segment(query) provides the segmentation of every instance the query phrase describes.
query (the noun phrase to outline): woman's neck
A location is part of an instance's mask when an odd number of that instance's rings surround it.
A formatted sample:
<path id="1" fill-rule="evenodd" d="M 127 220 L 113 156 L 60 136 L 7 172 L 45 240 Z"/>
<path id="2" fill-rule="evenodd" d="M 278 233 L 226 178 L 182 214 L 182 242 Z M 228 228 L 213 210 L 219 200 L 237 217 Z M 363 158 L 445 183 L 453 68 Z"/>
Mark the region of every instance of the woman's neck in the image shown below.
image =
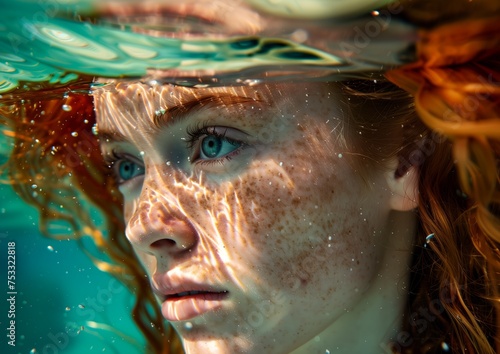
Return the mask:
<path id="1" fill-rule="evenodd" d="M 290 354 L 323 354 L 327 353 L 348 354 L 356 353 L 375 354 L 387 354 L 392 353 L 389 343 L 393 342 L 409 343 L 411 339 L 407 333 L 401 332 L 401 324 L 403 311 L 407 300 L 409 280 L 409 266 L 411 259 L 411 253 L 416 226 L 416 218 L 413 212 L 392 212 L 389 224 L 386 229 L 387 241 L 385 248 L 385 252 L 375 279 L 357 304 L 349 309 L 330 326 L 307 343 L 295 350 Z"/>

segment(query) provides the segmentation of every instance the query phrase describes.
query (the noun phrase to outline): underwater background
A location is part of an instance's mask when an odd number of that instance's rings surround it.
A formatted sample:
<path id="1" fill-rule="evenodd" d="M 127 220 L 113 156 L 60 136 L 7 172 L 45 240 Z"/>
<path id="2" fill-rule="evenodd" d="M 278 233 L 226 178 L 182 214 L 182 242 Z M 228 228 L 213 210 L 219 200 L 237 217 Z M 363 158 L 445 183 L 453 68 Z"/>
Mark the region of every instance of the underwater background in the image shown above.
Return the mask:
<path id="1" fill-rule="evenodd" d="M 126 340 L 125 336 L 140 338 L 131 320 L 130 315 L 133 297 L 124 286 L 104 272 L 99 271 L 79 248 L 75 242 L 51 240 L 43 237 L 38 230 L 37 211 L 23 202 L 12 190 L 10 186 L 2 185 L 0 191 L 0 275 L 4 299 L 0 307 L 0 325 L 2 333 L 1 353 L 66 353 L 70 354 L 83 353 L 143 353 L 140 343 L 131 344 Z M 7 345 L 7 314 L 10 306 L 7 300 L 7 244 L 10 240 L 15 242 L 16 270 L 16 347 Z"/>

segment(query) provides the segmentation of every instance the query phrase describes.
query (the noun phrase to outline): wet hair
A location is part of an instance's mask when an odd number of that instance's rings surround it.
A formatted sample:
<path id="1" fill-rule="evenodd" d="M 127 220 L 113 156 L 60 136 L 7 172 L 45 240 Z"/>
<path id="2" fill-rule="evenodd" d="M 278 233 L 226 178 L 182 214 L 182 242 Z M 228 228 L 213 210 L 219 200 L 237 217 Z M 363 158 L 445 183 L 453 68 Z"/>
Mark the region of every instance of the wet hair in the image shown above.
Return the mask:
<path id="1" fill-rule="evenodd" d="M 334 84 L 342 94 L 341 102 L 347 127 L 345 133 L 357 150 L 359 169 L 365 171 L 394 156 L 400 161 L 396 173 L 400 177 L 411 168 L 418 169 L 419 206 L 417 211 L 419 221 L 410 268 L 411 280 L 401 329 L 390 345 L 394 353 L 432 353 L 446 351 L 457 353 L 499 353 L 500 303 L 499 285 L 500 199 L 500 92 L 498 86 L 499 74 L 492 69 L 500 67 L 492 58 L 498 57 L 498 48 L 492 56 L 482 50 L 479 62 L 471 62 L 470 48 L 465 62 L 462 66 L 430 68 L 418 63 L 387 73 L 388 80 L 353 80 Z M 91 96 L 81 94 L 42 101 L 31 99 L 0 107 L 0 118 L 5 126 L 2 131 L 13 140 L 11 158 L 2 166 L 17 193 L 28 203 L 36 206 L 40 212 L 40 226 L 43 234 L 50 237 L 75 239 L 101 270 L 111 273 L 126 285 L 136 297 L 132 317 L 145 337 L 148 352 L 161 353 L 183 352 L 175 333 L 163 320 L 139 262 L 124 235 L 122 201 L 110 172 L 100 156 L 97 137 L 91 133 L 95 120 Z M 74 232 L 70 235 L 58 233 L 50 227 L 53 221 L 66 221 Z M 89 216 L 92 208 L 100 209 L 105 222 L 99 223 Z M 33 194 L 32 184 L 42 189 Z"/>

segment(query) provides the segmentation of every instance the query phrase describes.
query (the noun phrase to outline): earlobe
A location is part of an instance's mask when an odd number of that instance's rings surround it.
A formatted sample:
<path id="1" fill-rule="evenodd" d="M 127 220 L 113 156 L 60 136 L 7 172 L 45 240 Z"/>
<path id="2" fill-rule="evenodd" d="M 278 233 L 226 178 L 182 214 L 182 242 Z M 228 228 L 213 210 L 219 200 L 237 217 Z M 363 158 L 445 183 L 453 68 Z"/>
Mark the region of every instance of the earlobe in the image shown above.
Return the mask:
<path id="1" fill-rule="evenodd" d="M 407 169 L 401 174 L 395 172 L 399 170 L 399 166 L 396 167 L 398 168 L 390 170 L 386 175 L 387 184 L 391 193 L 390 204 L 391 209 L 398 211 L 408 211 L 414 209 L 418 206 L 418 170 L 414 165 Z"/>

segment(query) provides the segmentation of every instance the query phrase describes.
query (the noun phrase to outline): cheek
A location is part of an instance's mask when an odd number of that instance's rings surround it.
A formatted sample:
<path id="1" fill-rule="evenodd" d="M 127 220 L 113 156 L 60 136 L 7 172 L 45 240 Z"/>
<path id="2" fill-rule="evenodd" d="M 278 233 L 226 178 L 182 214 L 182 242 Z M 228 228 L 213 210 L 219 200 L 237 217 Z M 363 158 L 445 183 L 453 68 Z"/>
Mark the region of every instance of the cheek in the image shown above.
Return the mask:
<path id="1" fill-rule="evenodd" d="M 240 224 L 238 237 L 246 240 L 244 253 L 247 264 L 262 282 L 267 276 L 266 281 L 279 287 L 294 290 L 304 287 L 325 287 L 324 292 L 333 291 L 332 285 L 336 282 L 344 282 L 354 276 L 357 282 L 364 282 L 370 275 L 375 256 L 372 237 L 376 227 L 367 221 L 361 223 L 359 217 L 360 211 L 357 203 L 361 198 L 358 186 L 350 182 L 357 179 L 350 175 L 348 168 L 344 165 L 330 161 L 324 164 L 313 163 L 311 157 L 304 148 L 304 154 L 296 153 L 293 157 L 282 154 L 277 159 L 253 164 L 250 169 L 253 172 L 247 174 L 234 185 L 235 193 L 242 207 L 238 208 L 238 219 L 246 222 Z M 325 276 L 333 279 L 329 286 L 324 283 Z M 278 161 L 285 161 L 281 165 Z"/>

